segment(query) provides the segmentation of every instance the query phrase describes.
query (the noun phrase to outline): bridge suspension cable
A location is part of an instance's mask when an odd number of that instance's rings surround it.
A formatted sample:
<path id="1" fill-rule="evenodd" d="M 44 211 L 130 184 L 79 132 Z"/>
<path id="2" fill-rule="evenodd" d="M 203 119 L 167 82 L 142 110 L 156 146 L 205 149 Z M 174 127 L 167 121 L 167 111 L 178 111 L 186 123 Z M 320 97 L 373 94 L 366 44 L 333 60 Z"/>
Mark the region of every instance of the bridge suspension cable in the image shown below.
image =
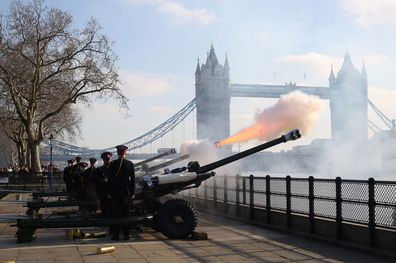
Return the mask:
<path id="1" fill-rule="evenodd" d="M 368 99 L 368 103 L 369 105 L 374 111 L 377 115 L 389 129 L 395 129 L 395 121 L 393 118 L 392 120 L 385 115 L 370 99 Z M 369 128 L 374 132 L 382 131 L 382 129 L 380 128 L 371 121 L 369 119 Z"/>
<path id="2" fill-rule="evenodd" d="M 166 134 L 171 131 L 181 122 L 196 108 L 195 98 L 170 118 L 158 126 L 142 135 L 123 144 L 127 146 L 131 150 L 135 149 L 140 148 L 157 140 L 161 138 Z M 114 151 L 114 147 L 107 148 L 103 149 L 92 149 L 80 147 L 55 140 L 52 140 L 52 145 L 53 147 L 72 155 L 97 155 L 105 151 Z M 47 138 L 44 142 L 45 144 L 49 145 L 49 141 Z"/>

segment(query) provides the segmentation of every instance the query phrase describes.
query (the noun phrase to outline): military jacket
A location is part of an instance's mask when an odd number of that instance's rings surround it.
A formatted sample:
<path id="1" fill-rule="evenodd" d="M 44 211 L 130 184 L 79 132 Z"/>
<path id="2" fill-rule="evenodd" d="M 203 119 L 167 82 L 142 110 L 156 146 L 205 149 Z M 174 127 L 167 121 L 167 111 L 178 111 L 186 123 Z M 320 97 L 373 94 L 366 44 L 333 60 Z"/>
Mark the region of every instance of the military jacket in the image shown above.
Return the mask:
<path id="1" fill-rule="evenodd" d="M 134 191 L 135 177 L 134 166 L 132 162 L 124 158 L 125 159 L 119 159 L 115 160 L 110 163 L 110 179 L 109 177 L 110 185 L 110 192 L 111 196 L 115 198 L 124 197 L 128 195 L 133 195 Z"/>

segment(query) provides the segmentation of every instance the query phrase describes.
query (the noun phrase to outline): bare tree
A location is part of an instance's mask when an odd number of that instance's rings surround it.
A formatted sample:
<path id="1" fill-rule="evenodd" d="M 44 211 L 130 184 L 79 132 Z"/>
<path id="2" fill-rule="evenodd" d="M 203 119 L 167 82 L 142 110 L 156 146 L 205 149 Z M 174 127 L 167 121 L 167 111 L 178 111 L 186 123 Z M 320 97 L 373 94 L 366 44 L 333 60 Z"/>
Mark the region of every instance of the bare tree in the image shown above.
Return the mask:
<path id="1" fill-rule="evenodd" d="M 95 20 L 91 18 L 83 29 L 72 28 L 72 18 L 70 14 L 59 9 L 46 7 L 43 0 L 34 0 L 25 4 L 20 1 L 12 1 L 8 14 L 1 20 L 0 27 L 0 95 L 10 98 L 17 114 L 25 129 L 31 156 L 31 171 L 40 172 L 39 146 L 50 130 L 45 128 L 59 116 L 67 107 L 78 102 L 89 103 L 96 97 L 104 98 L 111 96 L 120 102 L 121 107 L 126 107 L 127 100 L 118 87 L 119 79 L 116 66 L 116 57 L 111 48 L 112 44 L 106 35 L 101 33 L 102 29 Z"/>
<path id="2" fill-rule="evenodd" d="M 7 100 L 7 97 L 2 97 L 0 100 L 0 122 L 1 128 L 0 128 L 2 136 L 2 144 L 6 145 L 13 141 L 17 150 L 18 158 L 18 165 L 26 165 L 28 161 L 26 158 L 26 148 L 27 144 L 26 133 L 23 125 L 16 113 L 11 101 Z M 9 142 L 5 141 L 9 139 Z"/>
<path id="3" fill-rule="evenodd" d="M 0 166 L 4 167 L 9 166 L 11 166 L 13 163 L 13 159 L 14 145 L 10 139 L 5 135 L 3 129 L 0 129 Z"/>

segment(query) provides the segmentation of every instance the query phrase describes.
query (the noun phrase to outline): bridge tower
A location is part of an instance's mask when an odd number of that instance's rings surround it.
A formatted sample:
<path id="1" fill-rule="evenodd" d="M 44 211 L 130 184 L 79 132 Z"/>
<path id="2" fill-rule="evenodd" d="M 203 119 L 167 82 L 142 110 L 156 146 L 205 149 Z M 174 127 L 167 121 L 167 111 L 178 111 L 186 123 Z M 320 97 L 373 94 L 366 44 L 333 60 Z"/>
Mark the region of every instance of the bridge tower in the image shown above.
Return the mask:
<path id="1" fill-rule="evenodd" d="M 367 116 L 368 97 L 367 74 L 363 63 L 361 73 L 356 69 L 353 64 L 348 53 L 346 53 L 342 66 L 336 77 L 335 78 L 332 67 L 329 78 L 330 98 L 331 124 L 331 136 L 336 145 L 350 141 L 357 145 L 363 146 L 367 145 L 368 137 L 368 114 Z"/>
<path id="2" fill-rule="evenodd" d="M 214 50 L 213 45 L 211 45 L 205 64 L 200 65 L 198 60 L 195 75 L 196 110 L 197 122 L 197 139 L 203 139 L 207 138 L 213 142 L 226 138 L 230 136 L 230 78 L 229 74 L 230 70 L 227 57 L 226 58 L 223 66 L 219 63 Z"/>

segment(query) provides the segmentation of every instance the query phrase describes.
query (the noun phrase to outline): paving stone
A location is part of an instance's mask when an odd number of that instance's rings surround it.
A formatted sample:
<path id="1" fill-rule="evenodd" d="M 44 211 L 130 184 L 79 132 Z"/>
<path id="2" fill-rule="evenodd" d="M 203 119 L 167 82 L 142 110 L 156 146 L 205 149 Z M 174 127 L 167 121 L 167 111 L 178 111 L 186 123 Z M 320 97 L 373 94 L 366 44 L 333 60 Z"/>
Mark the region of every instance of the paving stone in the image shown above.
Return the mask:
<path id="1" fill-rule="evenodd" d="M 120 263 L 147 263 L 148 261 L 142 258 L 140 259 L 133 259 L 133 261 L 130 260 L 132 259 L 117 259 L 117 261 L 115 262 Z M 164 260 L 162 263 L 166 263 Z"/>
<path id="2" fill-rule="evenodd" d="M 221 261 L 222 262 L 228 262 L 233 263 L 238 262 L 259 262 L 259 261 L 254 259 L 250 257 L 246 257 L 239 255 L 235 254 L 233 255 L 229 255 L 217 256 L 217 259 Z"/>
<path id="3" fill-rule="evenodd" d="M 100 254 L 83 256 L 82 258 L 84 263 L 101 263 L 114 262 L 118 261 L 110 254 L 112 253 L 109 253 L 105 254 Z"/>
<path id="4" fill-rule="evenodd" d="M 19 259 L 15 262 L 20 263 L 54 263 L 57 261 L 54 259 L 52 260 L 48 259 L 42 260 L 44 259 L 35 260 L 37 259 L 31 260 L 19 260 Z"/>
<path id="5" fill-rule="evenodd" d="M 151 257 L 171 257 L 178 258 L 179 256 L 175 254 L 175 253 L 168 249 L 156 249 L 152 250 L 142 250 L 137 252 L 142 256 L 147 259 Z"/>
<path id="6" fill-rule="evenodd" d="M 131 244 L 130 246 L 138 251 L 145 250 L 155 250 L 168 249 L 169 247 L 168 245 L 161 243 L 146 243 L 142 242 L 142 243 Z"/>
<path id="7" fill-rule="evenodd" d="M 289 236 L 285 234 L 244 224 L 239 222 L 202 213 L 197 231 L 208 233 L 209 240 L 169 240 L 160 233 L 149 230 L 142 232 L 133 233 L 134 239 L 127 242 L 122 241 L 116 242 L 111 241 L 110 238 L 78 240 L 64 240 L 65 235 L 62 229 L 41 229 L 36 232 L 38 237 L 34 242 L 17 244 L 14 236 L 16 229 L 8 224 L 0 223 L 0 262 L 14 260 L 18 262 L 32 262 L 83 263 L 130 262 L 158 262 L 162 263 L 173 262 L 294 262 L 356 262 L 361 263 L 370 262 L 381 263 L 386 261 L 375 256 L 327 244 Z M 103 254 L 96 254 L 96 248 L 103 245 L 108 246 L 115 245 L 115 252 Z M 16 211 L 11 206 L 5 210 Z M 97 231 L 97 228 L 90 228 L 90 231 Z M 0 206 L 0 214 L 5 211 Z M 26 208 L 20 209 L 23 213 Z"/>
<path id="8" fill-rule="evenodd" d="M 170 257 L 172 258 L 156 257 L 149 257 L 145 259 L 151 263 L 162 263 L 166 262 L 179 263 L 186 263 L 189 262 L 181 258 L 176 258 Z"/>
<path id="9" fill-rule="evenodd" d="M 197 247 L 205 246 L 209 246 L 213 244 L 213 240 L 212 242 L 209 238 L 209 240 L 202 240 L 192 241 L 188 241 L 192 246 Z"/>
<path id="10" fill-rule="evenodd" d="M 113 253 L 112 251 L 112 255 L 118 260 L 119 259 L 136 259 L 143 258 L 143 256 L 133 249 L 131 248 L 129 250 L 125 250 L 119 251 L 117 248 Z"/>
<path id="11" fill-rule="evenodd" d="M 254 252 L 253 255 L 258 258 L 264 261 L 265 262 L 289 262 L 291 261 L 278 255 L 272 252 Z"/>
<path id="12" fill-rule="evenodd" d="M 306 260 L 298 261 L 300 263 L 321 263 L 324 261 L 311 259 L 310 260 Z"/>
<path id="13" fill-rule="evenodd" d="M 208 255 L 207 251 L 204 250 L 200 248 L 196 247 L 197 248 L 192 247 L 188 247 L 186 248 L 182 248 L 178 251 L 181 251 L 183 254 L 188 255 L 199 256 L 203 256 Z"/>
<path id="14" fill-rule="evenodd" d="M 294 251 L 301 254 L 305 255 L 309 257 L 319 259 L 324 258 L 324 256 L 320 254 L 313 251 L 311 251 L 304 249 L 299 248 L 292 250 Z"/>
<path id="15" fill-rule="evenodd" d="M 76 256 L 60 256 L 55 258 L 55 259 L 57 263 L 60 262 L 69 262 L 78 263 L 82 263 L 83 261 L 80 255 Z"/>
<path id="16" fill-rule="evenodd" d="M 267 243 L 258 242 L 260 243 L 254 242 L 256 243 L 244 243 L 230 244 L 230 246 L 236 249 L 245 251 L 250 252 L 268 251 L 272 251 L 279 250 L 280 248 Z"/>
<path id="17" fill-rule="evenodd" d="M 292 251 L 284 250 L 276 250 L 278 251 L 273 251 L 273 253 L 278 255 L 284 258 L 294 261 L 306 260 L 311 259 L 308 256 L 297 253 Z"/>
<path id="18" fill-rule="evenodd" d="M 245 241 L 248 242 L 252 241 L 252 240 L 248 237 L 239 236 L 229 237 L 214 237 L 210 236 L 210 239 L 214 241 L 227 241 L 228 243 L 237 242 Z M 254 240 L 253 242 L 255 242 L 258 240 Z"/>
<path id="19" fill-rule="evenodd" d="M 295 246 L 280 242 L 276 241 L 269 241 L 270 244 L 277 246 L 284 249 L 295 249 L 298 247 L 295 247 Z"/>
<path id="20" fill-rule="evenodd" d="M 194 242 L 186 241 L 182 240 L 184 241 L 178 241 L 174 240 L 176 241 L 167 242 L 168 245 L 172 247 L 194 247 L 195 245 L 195 243 Z"/>
<path id="21" fill-rule="evenodd" d="M 326 259 L 321 259 L 325 262 L 336 263 L 341 263 L 345 261 L 340 261 L 335 259 L 325 258 Z M 371 261 L 374 262 L 376 261 Z"/>

